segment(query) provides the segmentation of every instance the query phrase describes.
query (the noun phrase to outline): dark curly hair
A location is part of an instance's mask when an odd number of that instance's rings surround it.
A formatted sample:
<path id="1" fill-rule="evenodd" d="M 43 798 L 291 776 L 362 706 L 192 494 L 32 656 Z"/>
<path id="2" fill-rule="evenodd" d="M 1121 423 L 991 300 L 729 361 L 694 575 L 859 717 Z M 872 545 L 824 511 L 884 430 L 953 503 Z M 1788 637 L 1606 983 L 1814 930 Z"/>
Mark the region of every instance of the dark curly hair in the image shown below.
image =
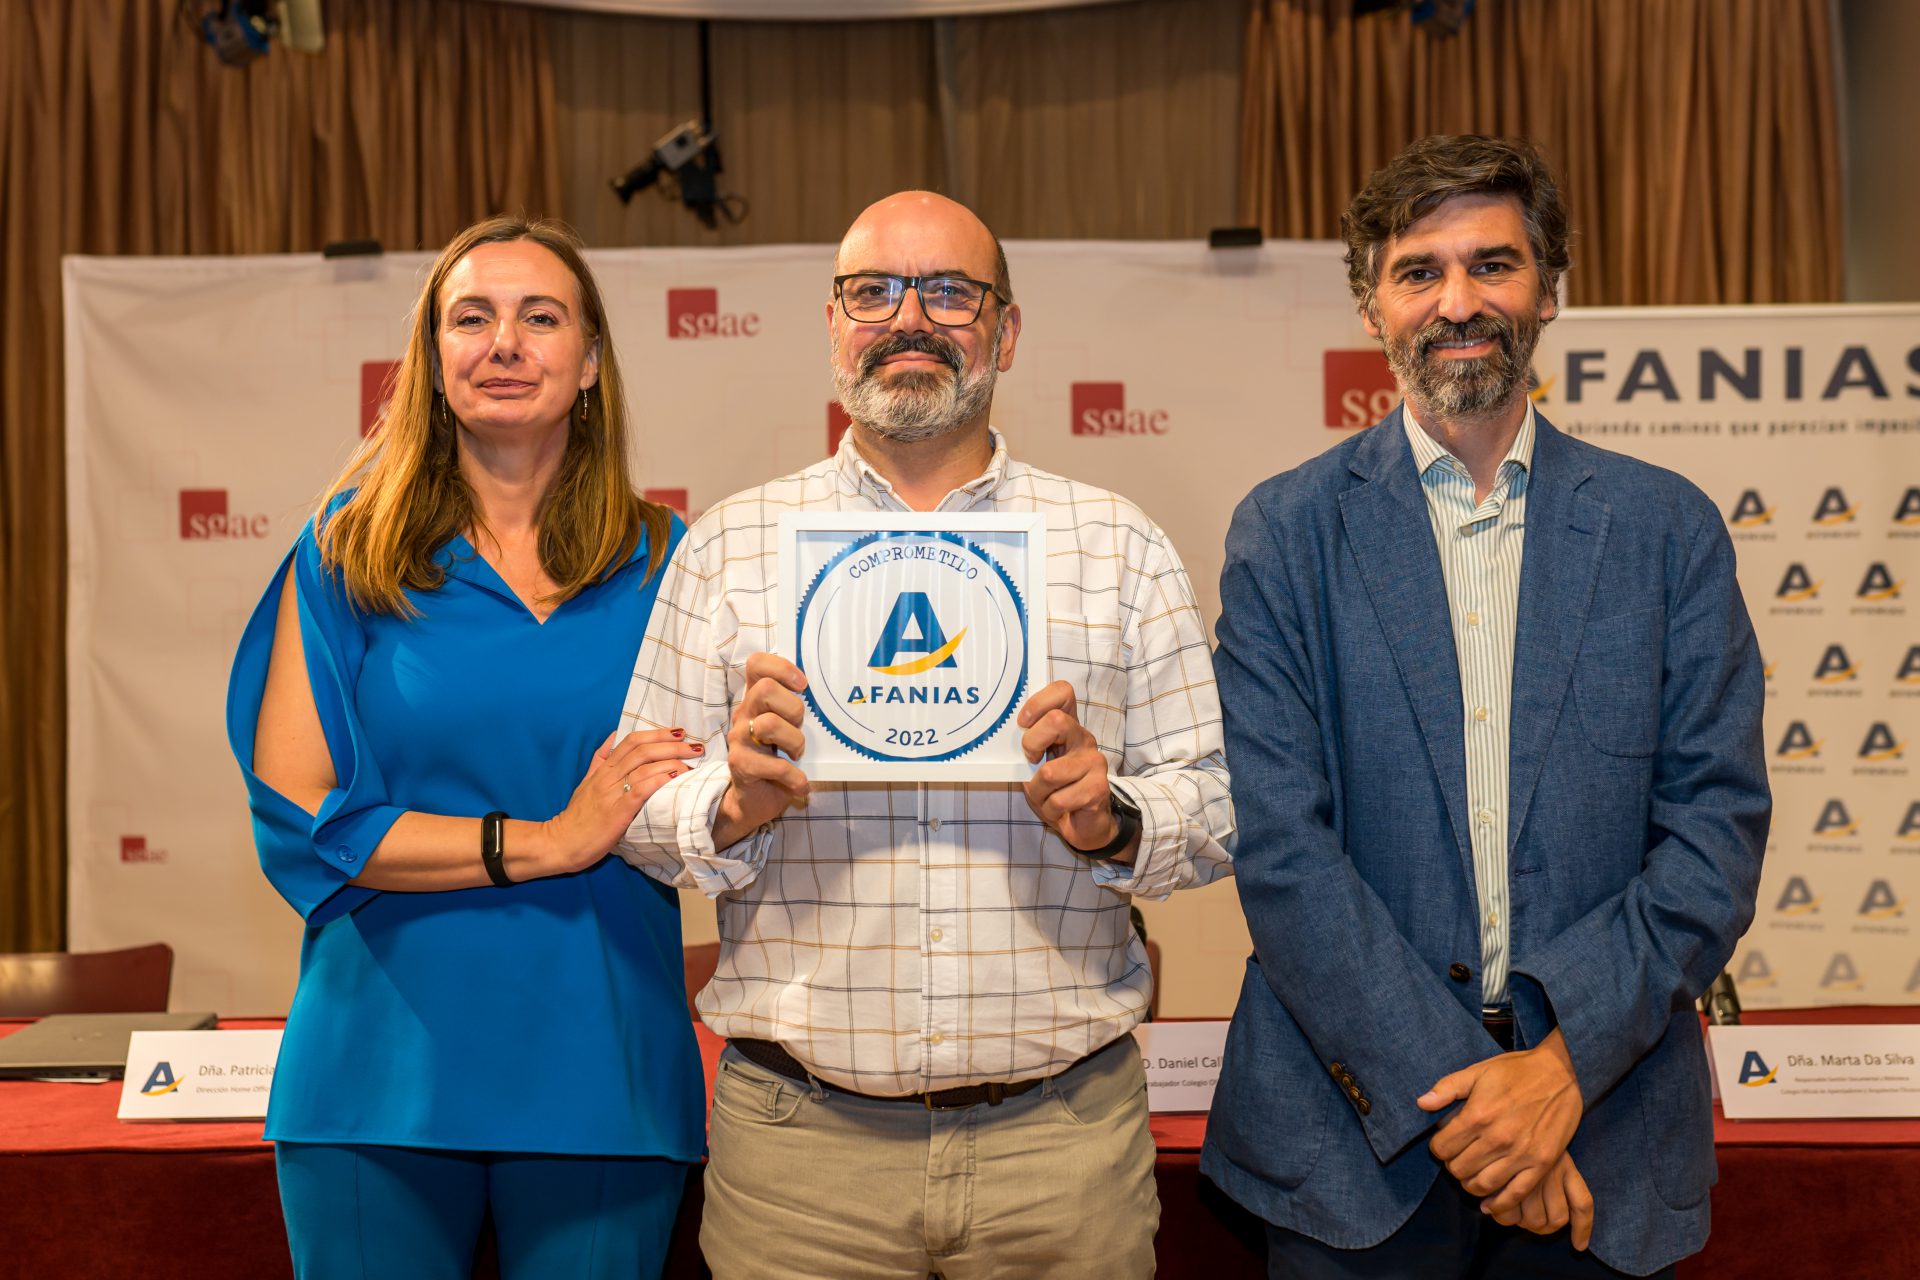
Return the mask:
<path id="1" fill-rule="evenodd" d="M 1532 252 L 1540 270 L 1543 294 L 1553 295 L 1560 277 L 1571 265 L 1567 214 L 1551 171 L 1536 149 L 1524 140 L 1471 135 L 1434 135 L 1412 143 L 1371 176 L 1340 219 L 1350 287 L 1362 310 L 1371 313 L 1380 271 L 1380 255 L 1386 243 L 1448 199 L 1468 195 L 1512 195 L 1519 201 Z"/>

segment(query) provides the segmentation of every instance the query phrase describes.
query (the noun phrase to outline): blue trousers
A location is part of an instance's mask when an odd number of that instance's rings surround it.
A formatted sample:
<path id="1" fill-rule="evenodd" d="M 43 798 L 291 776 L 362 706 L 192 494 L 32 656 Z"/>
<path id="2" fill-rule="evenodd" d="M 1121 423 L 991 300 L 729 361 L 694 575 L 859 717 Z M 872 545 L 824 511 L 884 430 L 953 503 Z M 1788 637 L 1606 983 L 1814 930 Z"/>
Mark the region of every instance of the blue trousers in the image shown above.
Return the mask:
<path id="1" fill-rule="evenodd" d="M 276 1167 L 295 1274 L 302 1280 L 468 1280 L 483 1219 L 492 1211 L 503 1280 L 532 1280 L 536 1277 L 657 1278 L 661 1273 L 689 1167 L 669 1160 L 460 1152 L 366 1145 L 328 1145 L 276 1143 Z"/>
<path id="2" fill-rule="evenodd" d="M 1420 1206 L 1401 1228 L 1376 1247 L 1340 1250 L 1300 1233 L 1267 1223 L 1269 1280 L 1366 1280 L 1413 1277 L 1423 1280 L 1620 1280 L 1624 1275 L 1601 1262 L 1589 1252 L 1575 1252 L 1566 1228 L 1551 1236 L 1536 1236 L 1518 1227 L 1505 1227 L 1479 1212 L 1479 1198 L 1468 1193 L 1443 1171 Z M 1673 1267 L 1659 1270 L 1650 1280 L 1672 1280 Z"/>

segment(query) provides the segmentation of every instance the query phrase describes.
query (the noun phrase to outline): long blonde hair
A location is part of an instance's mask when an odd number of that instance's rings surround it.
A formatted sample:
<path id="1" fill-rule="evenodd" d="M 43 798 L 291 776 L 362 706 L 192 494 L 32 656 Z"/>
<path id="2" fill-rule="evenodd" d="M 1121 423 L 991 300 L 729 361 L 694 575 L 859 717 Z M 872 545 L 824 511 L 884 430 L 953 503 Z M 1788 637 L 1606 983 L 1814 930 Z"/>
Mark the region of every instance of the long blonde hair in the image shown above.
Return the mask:
<path id="1" fill-rule="evenodd" d="M 471 528 L 479 521 L 472 492 L 457 464 L 455 421 L 433 385 L 439 291 L 456 264 L 477 246 L 527 239 L 560 257 L 577 282 L 586 341 L 599 344 L 598 379 L 574 414 L 560 468 L 539 512 L 538 548 L 541 564 L 557 588 L 548 598 L 559 604 L 612 574 L 631 557 L 643 532 L 648 540 L 650 576 L 663 561 L 672 519 L 667 509 L 638 497 L 627 470 L 627 421 L 623 387 L 600 293 L 572 230 L 557 221 L 496 216 L 475 224 L 455 236 L 436 259 L 414 309 L 406 351 L 377 424 L 324 494 L 313 523 L 324 566 L 338 574 L 351 602 L 364 611 L 410 617 L 418 613 L 404 591 L 437 589 L 446 575 L 432 555 L 450 538 Z M 330 512 L 339 494 L 351 488 L 353 495 Z"/>

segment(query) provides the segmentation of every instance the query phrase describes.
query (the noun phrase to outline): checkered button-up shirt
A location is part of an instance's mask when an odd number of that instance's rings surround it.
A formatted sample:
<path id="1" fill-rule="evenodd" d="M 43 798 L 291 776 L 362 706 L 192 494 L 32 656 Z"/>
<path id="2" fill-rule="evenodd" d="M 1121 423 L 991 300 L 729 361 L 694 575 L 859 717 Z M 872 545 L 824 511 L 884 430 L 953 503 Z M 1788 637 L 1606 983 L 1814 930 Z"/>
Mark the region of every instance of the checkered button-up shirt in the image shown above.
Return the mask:
<path id="1" fill-rule="evenodd" d="M 939 511 L 1043 512 L 1046 516 L 1050 676 L 1073 684 L 1080 717 L 1106 755 L 1113 786 L 1142 810 L 1142 834 L 1134 864 L 1094 863 L 1070 851 L 1034 814 L 1017 784 L 816 783 L 809 803 L 726 849 L 714 848 L 710 826 L 728 784 L 725 737 L 750 653 L 773 650 L 777 621 L 778 517 L 790 511 L 904 512 L 890 485 L 860 457 L 849 432 L 833 458 L 720 503 L 692 526 L 667 570 L 636 667 L 621 729 L 682 727 L 707 746 L 707 759 L 654 794 L 629 831 L 620 855 L 655 877 L 716 898 L 722 949 L 717 973 L 696 1004 L 718 1034 L 776 1041 L 826 1083 L 889 1096 L 1049 1074 L 1116 1039 L 1141 1021 L 1152 988 L 1146 953 L 1129 922 L 1129 894 L 1155 898 L 1229 874 L 1233 820 L 1209 647 L 1187 575 L 1164 533 L 1125 498 L 1011 461 L 997 432 L 988 470 L 941 501 Z"/>

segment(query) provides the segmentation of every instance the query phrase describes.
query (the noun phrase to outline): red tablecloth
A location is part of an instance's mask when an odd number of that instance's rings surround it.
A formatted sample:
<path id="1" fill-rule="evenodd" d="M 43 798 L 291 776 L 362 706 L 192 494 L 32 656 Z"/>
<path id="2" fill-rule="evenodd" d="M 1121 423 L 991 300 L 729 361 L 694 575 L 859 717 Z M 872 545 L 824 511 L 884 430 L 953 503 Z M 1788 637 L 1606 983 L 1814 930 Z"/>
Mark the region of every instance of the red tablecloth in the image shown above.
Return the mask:
<path id="1" fill-rule="evenodd" d="M 121 1086 L 0 1081 L 0 1275 L 78 1280 L 181 1276 L 202 1280 L 290 1275 L 269 1147 L 258 1123 L 121 1124 L 115 1117 Z M 1716 1142 L 1721 1179 L 1713 1200 L 1714 1230 L 1705 1253 L 1681 1266 L 1682 1280 L 1788 1280 L 1795 1276 L 1871 1280 L 1920 1274 L 1920 1120 L 1729 1122 L 1716 1114 Z M 1261 1227 L 1198 1176 L 1198 1155 L 1205 1128 L 1204 1115 L 1154 1116 L 1162 1215 L 1159 1275 L 1167 1280 L 1256 1280 L 1264 1274 Z M 1836 1009 L 1749 1014 L 1752 1022 L 1920 1022 L 1920 1007 Z M 668 1273 L 675 1278 L 704 1276 L 697 1249 L 699 1183 L 691 1178 Z M 710 1083 L 723 1041 L 699 1025 L 696 1029 Z M 278 1021 L 226 1019 L 225 1028 L 277 1026 Z M 0 1036 L 25 1023 L 0 1019 Z"/>

